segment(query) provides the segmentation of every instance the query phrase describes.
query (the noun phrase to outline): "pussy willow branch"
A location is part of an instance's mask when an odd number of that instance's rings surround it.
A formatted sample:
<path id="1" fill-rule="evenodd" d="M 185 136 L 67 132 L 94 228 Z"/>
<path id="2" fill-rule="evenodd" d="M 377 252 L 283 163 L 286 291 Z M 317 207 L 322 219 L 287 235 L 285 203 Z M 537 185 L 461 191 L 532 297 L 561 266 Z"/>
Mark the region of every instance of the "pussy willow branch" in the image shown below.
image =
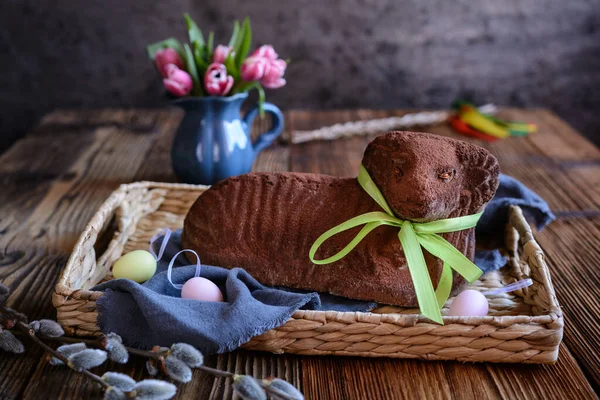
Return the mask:
<path id="1" fill-rule="evenodd" d="M 81 339 L 63 336 L 59 337 L 39 336 L 45 340 L 63 343 L 84 343 L 96 347 L 103 348 L 101 341 L 101 339 Z M 164 358 L 165 353 L 142 350 L 134 348 L 126 347 L 127 351 L 132 354 L 160 361 Z M 217 376 L 229 378 L 230 377 L 234 377 L 235 374 L 227 371 L 223 371 L 202 365 L 195 368 Z"/>
<path id="2" fill-rule="evenodd" d="M 32 329 L 26 324 L 20 321 L 17 321 L 14 327 L 16 328 L 31 340 L 35 343 L 41 347 L 48 353 L 56 358 L 60 360 L 71 369 L 84 375 L 96 382 L 107 388 L 111 386 L 105 382 L 97 375 L 93 373 L 86 370 L 78 371 L 71 368 L 69 364 L 69 360 L 64 356 L 55 350 L 50 347 L 38 337 Z M 0 306 L 0 311 L 5 311 L 5 307 Z"/>
<path id="3" fill-rule="evenodd" d="M 102 338 L 96 339 L 81 339 L 63 336 L 59 337 L 49 337 L 41 335 L 39 337 L 45 340 L 63 343 L 84 343 L 88 345 L 103 348 Z M 164 357 L 167 352 L 157 352 L 127 347 L 126 348 L 128 352 L 135 355 L 152 359 L 160 362 L 164 361 Z M 228 371 L 224 371 L 202 365 L 195 368 L 219 377 L 229 378 L 233 378 L 236 374 Z M 270 393 L 271 393 L 270 387 L 261 380 L 257 380 L 263 389 Z M 284 399 L 293 399 L 293 398 L 284 393 L 277 393 L 278 396 Z M 61 359 L 64 363 L 64 357 L 56 357 Z M 86 371 L 91 375 L 95 375 Z M 101 383 L 106 384 L 102 381 Z"/>

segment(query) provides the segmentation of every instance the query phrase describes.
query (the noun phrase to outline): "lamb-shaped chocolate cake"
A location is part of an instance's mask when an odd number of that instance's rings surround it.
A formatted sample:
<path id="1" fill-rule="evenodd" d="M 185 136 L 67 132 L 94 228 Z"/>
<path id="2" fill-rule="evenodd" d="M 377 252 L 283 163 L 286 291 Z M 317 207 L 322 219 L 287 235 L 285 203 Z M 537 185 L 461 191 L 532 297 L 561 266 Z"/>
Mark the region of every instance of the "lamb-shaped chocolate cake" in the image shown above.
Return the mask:
<path id="1" fill-rule="evenodd" d="M 364 237 L 352 251 L 338 261 L 325 265 L 315 265 L 309 258 L 309 250 L 317 238 L 331 228 L 362 214 L 383 210 L 359 184 L 356 178 L 339 178 L 325 175 L 296 173 L 250 173 L 221 181 L 199 196 L 186 217 L 182 235 L 182 247 L 197 251 L 204 263 L 230 268 L 242 267 L 263 284 L 327 292 L 346 297 L 402 306 L 417 306 L 416 295 L 404 252 L 398 238 L 399 227 L 380 226 Z M 362 164 L 397 218 L 418 223 L 475 214 L 482 211 L 497 189 L 499 168 L 496 158 L 483 148 L 464 142 L 432 134 L 408 132 L 392 132 L 375 138 L 366 148 Z M 474 227 L 440 235 L 469 259 L 473 261 L 475 246 Z M 324 259 L 337 253 L 353 239 L 361 228 L 356 227 L 331 237 L 320 246 L 315 258 Z M 435 287 L 440 279 L 443 262 L 423 249 L 429 275 Z M 453 283 L 454 292 L 466 281 L 454 272 Z"/>

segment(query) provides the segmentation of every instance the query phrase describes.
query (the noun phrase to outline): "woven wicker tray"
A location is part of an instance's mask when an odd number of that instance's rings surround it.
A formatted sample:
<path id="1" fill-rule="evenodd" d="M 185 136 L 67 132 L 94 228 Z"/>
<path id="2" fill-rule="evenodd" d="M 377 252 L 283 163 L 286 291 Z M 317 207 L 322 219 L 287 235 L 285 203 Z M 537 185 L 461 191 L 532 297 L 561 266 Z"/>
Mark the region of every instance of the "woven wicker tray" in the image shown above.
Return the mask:
<path id="1" fill-rule="evenodd" d="M 533 285 L 525 289 L 507 294 L 489 296 L 490 310 L 487 317 L 443 317 L 445 325 L 438 325 L 419 315 L 418 310 L 393 307 L 383 307 L 370 313 L 322 311 L 298 311 L 283 325 L 254 338 L 242 346 L 247 349 L 308 355 L 333 355 L 470 361 L 552 363 L 556 361 L 563 332 L 563 317 L 556 298 L 542 250 L 535 241 L 530 228 L 518 207 L 511 207 L 505 238 L 510 263 L 501 270 L 486 274 L 471 287 L 478 290 L 488 290 L 528 277 L 532 278 Z M 146 249 L 152 236 L 163 228 L 181 228 L 185 215 L 195 200 L 207 187 L 193 185 L 141 182 L 123 185 L 110 196 L 94 216 L 79 238 L 53 294 L 53 303 L 57 310 L 58 320 L 68 334 L 79 336 L 100 335 L 97 323 L 96 301 L 103 293 L 88 290 L 102 281 L 111 279 L 111 265 L 124 253 L 137 249 Z M 441 314 L 448 314 L 445 307 Z"/>

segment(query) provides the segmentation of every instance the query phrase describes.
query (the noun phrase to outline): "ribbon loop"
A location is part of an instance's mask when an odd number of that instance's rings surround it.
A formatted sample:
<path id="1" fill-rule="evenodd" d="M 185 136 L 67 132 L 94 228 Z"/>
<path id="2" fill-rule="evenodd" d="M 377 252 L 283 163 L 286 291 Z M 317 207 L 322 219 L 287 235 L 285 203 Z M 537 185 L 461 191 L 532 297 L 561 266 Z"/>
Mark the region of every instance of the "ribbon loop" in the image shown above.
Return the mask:
<path id="1" fill-rule="evenodd" d="M 189 249 L 184 249 L 175 254 L 171 259 L 169 265 L 167 269 L 167 278 L 169 283 L 176 289 L 182 290 L 184 284 L 177 284 L 172 282 L 172 272 L 173 266 L 175 261 L 179 255 L 185 252 L 189 252 L 193 253 L 196 257 L 196 266 L 195 273 L 194 277 L 199 277 L 201 273 L 201 263 L 199 255 L 193 250 Z"/>
<path id="2" fill-rule="evenodd" d="M 439 324 L 443 324 L 440 310 L 448 298 L 452 288 L 452 270 L 454 270 L 471 283 L 480 277 L 482 271 L 451 244 L 438 234 L 459 231 L 475 227 L 483 212 L 471 215 L 423 223 L 404 221 L 396 217 L 387 203 L 382 193 L 372 180 L 365 168 L 361 165 L 357 180 L 361 186 L 385 212 L 370 212 L 357 216 L 330 229 L 317 238 L 309 251 L 309 258 L 315 264 L 320 265 L 332 263 L 338 261 L 348 254 L 373 230 L 382 225 L 387 225 L 399 228 L 398 237 L 403 249 L 419 305 L 421 313 Z M 340 233 L 361 225 L 364 225 L 358 234 L 339 252 L 325 259 L 319 260 L 314 259 L 317 250 L 326 240 Z M 434 290 L 421 247 L 439 259 L 443 260 L 443 267 L 440 279 L 436 290 Z"/>
<path id="3" fill-rule="evenodd" d="M 153 255 L 157 262 L 161 259 L 163 255 L 167 245 L 170 239 L 172 232 L 169 228 L 165 228 L 151 238 L 149 248 L 149 252 Z M 177 284 L 172 282 L 172 271 L 174 264 L 176 260 L 179 255 L 185 252 L 189 252 L 193 253 L 196 257 L 196 262 L 195 277 L 199 277 L 201 273 L 201 261 L 199 255 L 193 250 L 188 249 L 184 249 L 175 254 L 171 259 L 168 266 L 167 271 L 167 278 L 169 283 L 176 289 L 182 290 L 183 284 Z M 159 251 L 158 256 L 154 250 L 153 245 L 161 236 L 163 237 Z"/>
<path id="4" fill-rule="evenodd" d="M 172 232 L 169 228 L 165 228 L 153 236 L 150 241 L 149 247 L 149 251 L 154 257 L 156 261 L 160 261 L 163 255 L 170 238 Z M 158 255 L 154 252 L 153 244 L 162 236 L 163 238 L 159 251 Z"/>
<path id="5" fill-rule="evenodd" d="M 360 215 L 330 229 L 320 236 L 313 244 L 309 252 L 309 257 L 313 263 L 319 265 L 328 264 L 339 260 L 352 251 L 360 241 L 374 229 L 382 225 L 386 225 L 401 226 L 402 221 L 394 217 L 381 212 L 372 212 Z M 365 225 L 352 241 L 336 254 L 328 258 L 321 260 L 314 259 L 317 250 L 324 242 L 335 235 L 361 225 Z"/>

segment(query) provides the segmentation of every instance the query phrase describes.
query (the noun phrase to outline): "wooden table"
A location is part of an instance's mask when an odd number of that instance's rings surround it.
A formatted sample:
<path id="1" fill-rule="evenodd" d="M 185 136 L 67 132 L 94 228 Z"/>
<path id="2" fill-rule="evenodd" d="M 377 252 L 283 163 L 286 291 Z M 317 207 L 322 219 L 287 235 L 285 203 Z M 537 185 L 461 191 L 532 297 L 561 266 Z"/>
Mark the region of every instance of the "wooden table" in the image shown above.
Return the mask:
<path id="1" fill-rule="evenodd" d="M 458 398 L 597 398 L 600 382 L 600 151 L 554 115 L 544 110 L 513 110 L 503 110 L 502 116 L 536 123 L 540 131 L 527 138 L 506 140 L 484 145 L 498 157 L 503 172 L 520 179 L 547 200 L 560 218 L 535 237 L 546 253 L 559 300 L 565 315 L 565 333 L 557 365 L 462 364 L 455 362 L 428 362 L 412 360 L 306 357 L 240 351 L 207 358 L 208 365 L 261 377 L 278 376 L 298 385 L 309 399 Z M 109 109 L 90 111 L 58 111 L 46 116 L 31 133 L 19 141 L 0 158 L 0 280 L 14 291 L 8 303 L 35 319 L 55 317 L 51 297 L 55 283 L 81 230 L 107 196 L 122 183 L 140 180 L 175 181 L 170 165 L 170 143 L 181 118 L 178 111 Z M 49 366 L 38 347 L 27 342 L 27 351 L 22 357 L 0 353 L 0 399 L 101 398 L 101 391 L 80 375 L 65 368 Z M 277 144 L 262 153 L 256 161 L 255 170 L 316 172 L 342 176 L 355 176 L 365 147 L 371 138 L 356 137 L 332 142 L 314 142 L 298 145 Z M 328 112 L 291 111 L 287 113 L 286 136 L 293 130 L 311 129 L 338 122 L 404 114 L 400 111 L 355 110 Z M 195 371 L 193 382 L 179 387 L 179 398 L 229 398 L 232 394 L 229 382 Z M 139 380 L 147 377 L 142 359 L 135 358 L 126 366 L 108 364 L 111 369 L 127 373 Z M 454 135 L 447 126 L 434 126 L 425 130 L 445 135 Z"/>

